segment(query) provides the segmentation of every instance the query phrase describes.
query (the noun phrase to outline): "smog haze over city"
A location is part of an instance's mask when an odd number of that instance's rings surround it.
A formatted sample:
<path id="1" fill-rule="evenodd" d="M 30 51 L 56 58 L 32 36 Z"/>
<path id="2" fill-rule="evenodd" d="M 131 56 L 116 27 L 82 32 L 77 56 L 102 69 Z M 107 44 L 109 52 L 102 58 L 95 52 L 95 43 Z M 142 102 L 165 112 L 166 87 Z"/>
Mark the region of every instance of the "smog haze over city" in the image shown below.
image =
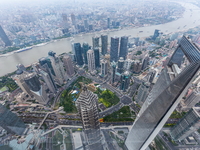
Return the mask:
<path id="1" fill-rule="evenodd" d="M 1 0 L 0 5 L 0 150 L 137 150 L 198 150 L 200 146 L 200 33 L 200 1 L 177 0 L 173 1 L 165 0 L 94 0 Z"/>

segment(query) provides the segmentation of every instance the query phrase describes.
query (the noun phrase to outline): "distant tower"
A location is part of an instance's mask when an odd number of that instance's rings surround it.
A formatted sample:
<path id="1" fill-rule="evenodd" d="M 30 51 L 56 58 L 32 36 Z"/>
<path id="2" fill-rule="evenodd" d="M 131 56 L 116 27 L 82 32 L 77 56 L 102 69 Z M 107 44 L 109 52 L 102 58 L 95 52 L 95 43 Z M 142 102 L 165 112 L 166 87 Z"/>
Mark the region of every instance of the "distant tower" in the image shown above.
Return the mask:
<path id="1" fill-rule="evenodd" d="M 40 70 L 40 75 L 41 73 L 42 77 L 47 85 L 47 86 L 52 93 L 56 93 L 55 83 L 53 83 L 52 79 L 48 73 L 42 70 Z"/>
<path id="2" fill-rule="evenodd" d="M 159 35 L 159 30 L 155 29 L 154 34 L 152 38 L 153 40 L 157 40 L 156 39 Z"/>
<path id="3" fill-rule="evenodd" d="M 100 66 L 100 59 L 99 48 L 95 47 L 97 48 L 94 48 L 94 52 L 95 62 L 95 68 L 99 68 Z"/>
<path id="4" fill-rule="evenodd" d="M 82 47 L 83 47 L 84 63 L 87 64 L 88 64 L 87 55 L 87 51 L 89 50 L 89 46 L 88 43 L 84 42 Z"/>
<path id="5" fill-rule="evenodd" d="M 107 53 L 108 43 L 108 36 L 106 35 L 101 35 L 101 40 L 102 52 L 101 50 L 103 56 L 104 55 Z"/>
<path id="6" fill-rule="evenodd" d="M 101 63 L 101 75 L 103 76 L 107 75 L 108 71 L 108 62 L 106 60 L 102 60 Z"/>
<path id="7" fill-rule="evenodd" d="M 74 43 L 74 47 L 75 53 L 76 61 L 79 66 L 82 66 L 84 64 L 83 61 L 82 52 L 81 48 L 81 44 L 79 43 Z"/>
<path id="8" fill-rule="evenodd" d="M 66 77 L 66 76 L 65 74 L 63 65 L 60 59 L 61 58 L 59 58 L 56 56 L 55 55 L 56 53 L 52 51 L 51 50 L 48 54 L 52 64 L 52 66 L 56 76 L 56 79 L 61 86 L 64 82 Z"/>
<path id="9" fill-rule="evenodd" d="M 88 21 L 86 20 L 84 20 L 84 26 L 87 31 L 89 28 Z"/>
<path id="10" fill-rule="evenodd" d="M 110 26 L 110 18 L 107 18 L 107 27 L 109 30 Z"/>
<path id="11" fill-rule="evenodd" d="M 126 59 L 128 52 L 128 46 L 127 48 L 128 44 L 128 37 L 127 36 L 123 36 L 122 38 L 121 36 L 120 46 L 119 57 L 124 57 L 122 58 Z"/>
<path id="12" fill-rule="evenodd" d="M 130 82 L 130 75 L 129 71 L 126 71 L 122 74 L 121 79 L 121 83 L 120 90 L 124 91 L 124 92 L 128 89 Z"/>
<path id="13" fill-rule="evenodd" d="M 119 42 L 119 37 L 111 37 L 111 41 L 110 56 L 110 62 L 114 61 L 117 62 L 118 60 L 118 56 Z"/>
<path id="14" fill-rule="evenodd" d="M 76 23 L 75 16 L 72 12 L 71 17 L 72 24 L 76 26 Z"/>
<path id="15" fill-rule="evenodd" d="M 37 100 L 40 102 L 38 103 L 45 104 L 48 102 L 48 98 L 46 92 L 44 88 L 45 87 L 41 85 L 40 81 L 39 81 L 37 76 L 33 73 L 27 73 L 24 77 L 24 79 L 29 88 L 36 99 Z"/>
<path id="16" fill-rule="evenodd" d="M 98 103 L 98 99 L 97 95 L 88 90 L 86 86 L 84 86 L 80 95 L 76 102 L 76 106 L 78 110 L 78 112 L 81 118 L 85 135 L 87 143 L 87 146 L 86 146 L 89 150 L 93 150 L 94 148 L 98 150 L 102 150 L 103 148 L 101 143 L 100 124 L 99 120 Z M 90 51 L 89 49 L 88 53 Z"/>
<path id="17" fill-rule="evenodd" d="M 64 65 L 66 70 L 67 75 L 71 77 L 75 74 L 74 69 L 72 62 L 71 57 L 67 55 L 66 54 L 63 58 Z"/>
<path id="18" fill-rule="evenodd" d="M 1 26 L 0 24 L 0 37 L 5 44 L 5 46 L 11 46 L 12 44 L 8 38 L 5 32 Z"/>
<path id="19" fill-rule="evenodd" d="M 124 66 L 124 58 L 122 57 L 121 56 L 119 60 L 118 61 L 117 73 L 118 72 L 121 74 L 122 73 L 124 69 L 123 70 Z"/>
<path id="20" fill-rule="evenodd" d="M 112 72 L 112 76 L 111 83 L 113 84 L 115 81 L 116 67 L 116 62 L 112 61 L 114 62 L 111 62 Z"/>
<path id="21" fill-rule="evenodd" d="M 93 49 L 97 47 L 99 47 L 99 37 L 97 36 L 93 37 L 92 36 Z"/>
<path id="22" fill-rule="evenodd" d="M 25 130 L 26 127 L 23 121 L 14 113 L 13 113 L 2 105 L 1 103 L 0 106 L 0 126 L 6 130 L 8 132 L 12 134 L 22 135 Z"/>
<path id="23" fill-rule="evenodd" d="M 88 69 L 90 73 L 94 72 L 95 70 L 95 60 L 94 51 L 92 50 L 88 50 L 87 54 L 88 64 Z"/>
<path id="24" fill-rule="evenodd" d="M 188 136 L 199 129 L 200 123 L 200 108 L 198 107 L 193 107 L 184 117 L 180 119 L 180 120 L 171 130 L 170 134 L 173 140 L 177 141 L 181 141 L 185 139 Z"/>

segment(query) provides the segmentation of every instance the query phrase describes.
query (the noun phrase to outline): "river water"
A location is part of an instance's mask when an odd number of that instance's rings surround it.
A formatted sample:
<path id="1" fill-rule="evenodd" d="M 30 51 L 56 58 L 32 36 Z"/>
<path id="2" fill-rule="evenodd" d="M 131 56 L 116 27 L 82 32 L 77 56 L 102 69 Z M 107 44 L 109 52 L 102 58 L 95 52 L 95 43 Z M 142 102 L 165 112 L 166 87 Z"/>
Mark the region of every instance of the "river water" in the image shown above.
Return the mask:
<path id="1" fill-rule="evenodd" d="M 110 37 L 115 35 L 118 36 L 131 35 L 131 37 L 147 37 L 151 35 L 153 35 L 155 29 L 159 29 L 161 32 L 166 33 L 176 32 L 181 30 L 185 30 L 196 27 L 196 26 L 200 25 L 200 20 L 199 16 L 200 12 L 200 8 L 192 4 L 186 3 L 179 3 L 186 9 L 182 17 L 177 20 L 164 24 L 145 27 L 136 28 L 128 29 L 124 29 L 117 31 L 108 31 L 92 33 L 88 33 L 81 36 L 82 35 L 76 35 L 74 38 L 74 42 L 80 42 L 81 44 L 84 42 L 88 42 L 91 46 L 92 42 L 92 37 L 95 35 L 107 34 L 109 38 L 108 38 L 110 43 Z M 25 51 L 20 53 L 15 53 L 11 55 L 4 57 L 0 57 L 0 76 L 2 76 L 8 73 L 12 72 L 16 70 L 16 65 L 20 63 L 25 65 L 25 66 L 29 65 L 34 62 L 38 61 L 39 58 L 47 56 L 48 52 L 48 51 L 52 50 L 59 54 L 66 52 L 68 52 L 72 50 L 71 42 L 71 38 L 67 38 L 61 40 L 49 43 L 45 45 L 39 47 L 35 47 L 30 50 Z M 143 31 L 144 32 L 139 32 L 139 31 Z"/>

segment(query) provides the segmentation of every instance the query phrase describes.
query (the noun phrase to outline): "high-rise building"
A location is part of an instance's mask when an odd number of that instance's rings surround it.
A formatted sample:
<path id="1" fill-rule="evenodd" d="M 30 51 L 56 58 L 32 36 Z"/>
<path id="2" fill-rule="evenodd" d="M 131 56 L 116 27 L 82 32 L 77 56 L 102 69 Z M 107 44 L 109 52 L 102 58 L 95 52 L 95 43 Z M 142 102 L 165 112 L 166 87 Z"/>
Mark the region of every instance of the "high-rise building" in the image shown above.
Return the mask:
<path id="1" fill-rule="evenodd" d="M 110 18 L 107 18 L 107 27 L 109 30 L 110 26 Z"/>
<path id="2" fill-rule="evenodd" d="M 102 55 L 105 55 L 107 53 L 108 43 L 108 36 L 106 35 L 101 35 L 101 42 L 102 50 L 101 48 L 102 52 L 101 50 Z"/>
<path id="3" fill-rule="evenodd" d="M 125 143 L 128 149 L 133 150 L 145 150 L 162 128 L 183 97 L 187 91 L 188 87 L 191 85 L 192 81 L 195 77 L 199 70 L 200 66 L 200 53 L 197 47 L 189 40 L 184 36 L 183 36 L 178 47 L 172 56 L 167 66 L 162 71 L 156 83 L 153 87 L 150 93 L 144 103 L 128 135 Z M 173 64 L 179 62 L 184 56 L 180 54 L 181 52 L 185 54 L 186 58 L 190 61 L 189 65 L 182 69 L 183 71 L 177 75 L 173 74 L 174 71 L 172 67 Z"/>
<path id="4" fill-rule="evenodd" d="M 80 66 L 82 66 L 84 64 L 82 55 L 81 44 L 79 43 L 74 43 L 75 56 L 77 64 Z"/>
<path id="5" fill-rule="evenodd" d="M 124 91 L 124 92 L 128 89 L 130 81 L 130 75 L 129 71 L 126 71 L 122 74 L 121 79 L 121 83 L 120 90 Z"/>
<path id="6" fill-rule="evenodd" d="M 97 47 L 99 47 L 99 37 L 97 36 L 93 37 L 92 36 L 93 49 Z"/>
<path id="7" fill-rule="evenodd" d="M 150 84 L 147 82 L 143 82 L 140 86 L 138 90 L 136 101 L 140 106 L 142 106 L 146 99 L 149 93 L 150 88 Z"/>
<path id="8" fill-rule="evenodd" d="M 119 57 L 124 57 L 122 58 L 126 59 L 128 52 L 128 46 L 127 48 L 128 44 L 128 37 L 126 36 L 122 36 L 120 42 L 120 46 Z"/>
<path id="9" fill-rule="evenodd" d="M 103 76 L 107 75 L 108 71 L 108 62 L 106 60 L 102 60 L 101 63 L 101 75 Z"/>
<path id="10" fill-rule="evenodd" d="M 115 78 L 116 74 L 115 76 L 116 72 L 116 62 L 112 61 L 114 62 L 111 62 L 112 72 L 112 76 L 111 81 L 112 85 L 115 81 Z"/>
<path id="11" fill-rule="evenodd" d="M 45 57 L 43 57 L 39 59 L 39 62 L 42 67 L 47 69 L 47 67 L 49 68 L 51 74 L 54 76 L 56 76 L 53 68 L 53 70 L 52 63 L 51 63 L 51 60 L 47 57 L 45 58 Z M 47 64 L 47 66 L 45 64 Z M 44 66 L 45 65 L 45 66 Z"/>
<path id="12" fill-rule="evenodd" d="M 193 107 L 190 111 L 186 113 L 184 117 L 183 115 L 183 119 L 182 117 L 179 122 L 172 128 L 170 134 L 173 140 L 176 141 L 181 141 L 183 140 L 191 134 L 199 129 L 200 123 L 200 108 L 198 107 Z"/>
<path id="13" fill-rule="evenodd" d="M 110 62 L 114 61 L 117 62 L 118 60 L 118 56 L 119 42 L 119 37 L 111 37 L 111 41 L 110 56 Z"/>
<path id="14" fill-rule="evenodd" d="M 76 106 L 78 110 L 78 112 L 81 118 L 84 131 L 87 143 L 86 146 L 89 150 L 97 149 L 98 150 L 102 150 L 101 138 L 100 129 L 99 115 L 98 108 L 98 99 L 97 95 L 88 90 L 86 86 L 83 86 L 82 92 L 76 102 Z"/>
<path id="15" fill-rule="evenodd" d="M 99 68 L 100 66 L 100 59 L 99 48 L 95 47 L 97 48 L 94 48 L 94 52 L 95 62 L 95 68 Z"/>
<path id="16" fill-rule="evenodd" d="M 48 73 L 42 70 L 40 70 L 40 75 L 41 73 L 42 77 L 47 85 L 47 86 L 52 93 L 56 93 L 56 89 L 54 81 L 52 79 Z"/>
<path id="17" fill-rule="evenodd" d="M 52 66 L 56 76 L 55 77 L 55 78 L 60 85 L 62 85 L 64 82 L 66 78 L 66 75 L 64 69 L 63 64 L 60 59 L 61 58 L 59 58 L 56 56 L 55 55 L 56 53 L 52 51 L 51 50 L 48 54 L 51 61 Z"/>
<path id="18" fill-rule="evenodd" d="M 8 133 L 20 135 L 22 135 L 25 130 L 26 127 L 24 123 L 17 115 L 13 113 L 1 104 L 0 105 L 0 126 L 5 129 Z"/>
<path id="19" fill-rule="evenodd" d="M 40 102 L 38 103 L 45 104 L 48 102 L 48 99 L 44 86 L 42 86 L 38 78 L 35 73 L 27 73 L 26 75 L 25 73 L 24 79 L 30 90 L 36 99 L 37 100 Z"/>
<path id="20" fill-rule="evenodd" d="M 124 58 L 122 57 L 120 57 L 119 61 L 118 59 L 118 63 L 117 72 L 119 72 L 121 74 L 123 72 L 124 68 Z"/>
<path id="21" fill-rule="evenodd" d="M 88 69 L 90 72 L 91 73 L 95 71 L 95 60 L 94 51 L 92 50 L 88 50 L 87 54 L 88 64 Z"/>
<path id="22" fill-rule="evenodd" d="M 12 44 L 8 38 L 5 32 L 1 26 L 0 24 L 0 37 L 5 44 L 5 46 L 11 46 Z"/>
<path id="23" fill-rule="evenodd" d="M 134 60 L 136 61 L 133 61 L 133 72 L 138 74 L 139 73 L 140 73 L 142 67 L 142 63 L 138 60 Z"/>
<path id="24" fill-rule="evenodd" d="M 87 31 L 89 29 L 89 25 L 87 20 L 84 20 L 84 26 Z"/>
<path id="25" fill-rule="evenodd" d="M 126 59 L 124 62 L 124 70 L 129 70 L 133 62 L 131 59 Z"/>
<path id="26" fill-rule="evenodd" d="M 76 26 L 76 23 L 75 16 L 72 12 L 71 17 L 72 24 Z"/>
<path id="27" fill-rule="evenodd" d="M 84 42 L 82 47 L 83 47 L 84 63 L 87 64 L 88 64 L 87 56 L 87 52 L 89 49 L 89 44 L 85 42 Z"/>
<path id="28" fill-rule="evenodd" d="M 66 54 L 63 58 L 63 62 L 66 70 L 67 75 L 70 77 L 71 77 L 75 74 L 74 69 L 72 62 L 71 57 L 67 55 Z"/>
<path id="29" fill-rule="evenodd" d="M 143 61 L 141 70 L 147 69 L 146 68 L 148 65 L 149 61 L 149 57 L 147 56 L 146 56 Z"/>
<path id="30" fill-rule="evenodd" d="M 152 38 L 153 40 L 157 40 L 156 39 L 159 35 L 159 30 L 157 29 L 155 29 L 154 34 Z"/>

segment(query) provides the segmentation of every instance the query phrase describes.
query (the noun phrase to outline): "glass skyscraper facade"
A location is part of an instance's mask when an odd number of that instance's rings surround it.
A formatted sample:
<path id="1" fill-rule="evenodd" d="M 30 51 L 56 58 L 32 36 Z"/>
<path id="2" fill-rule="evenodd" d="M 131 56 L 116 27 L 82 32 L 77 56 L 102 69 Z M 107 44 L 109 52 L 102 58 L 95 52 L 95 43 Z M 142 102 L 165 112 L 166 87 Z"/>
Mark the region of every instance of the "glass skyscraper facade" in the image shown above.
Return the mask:
<path id="1" fill-rule="evenodd" d="M 111 37 L 111 41 L 110 56 L 110 62 L 114 61 L 117 62 L 118 60 L 118 56 L 119 42 L 119 37 Z"/>
<path id="2" fill-rule="evenodd" d="M 81 44 L 79 43 L 74 43 L 74 47 L 75 53 L 76 61 L 79 66 L 82 66 L 84 64 L 82 55 Z"/>

